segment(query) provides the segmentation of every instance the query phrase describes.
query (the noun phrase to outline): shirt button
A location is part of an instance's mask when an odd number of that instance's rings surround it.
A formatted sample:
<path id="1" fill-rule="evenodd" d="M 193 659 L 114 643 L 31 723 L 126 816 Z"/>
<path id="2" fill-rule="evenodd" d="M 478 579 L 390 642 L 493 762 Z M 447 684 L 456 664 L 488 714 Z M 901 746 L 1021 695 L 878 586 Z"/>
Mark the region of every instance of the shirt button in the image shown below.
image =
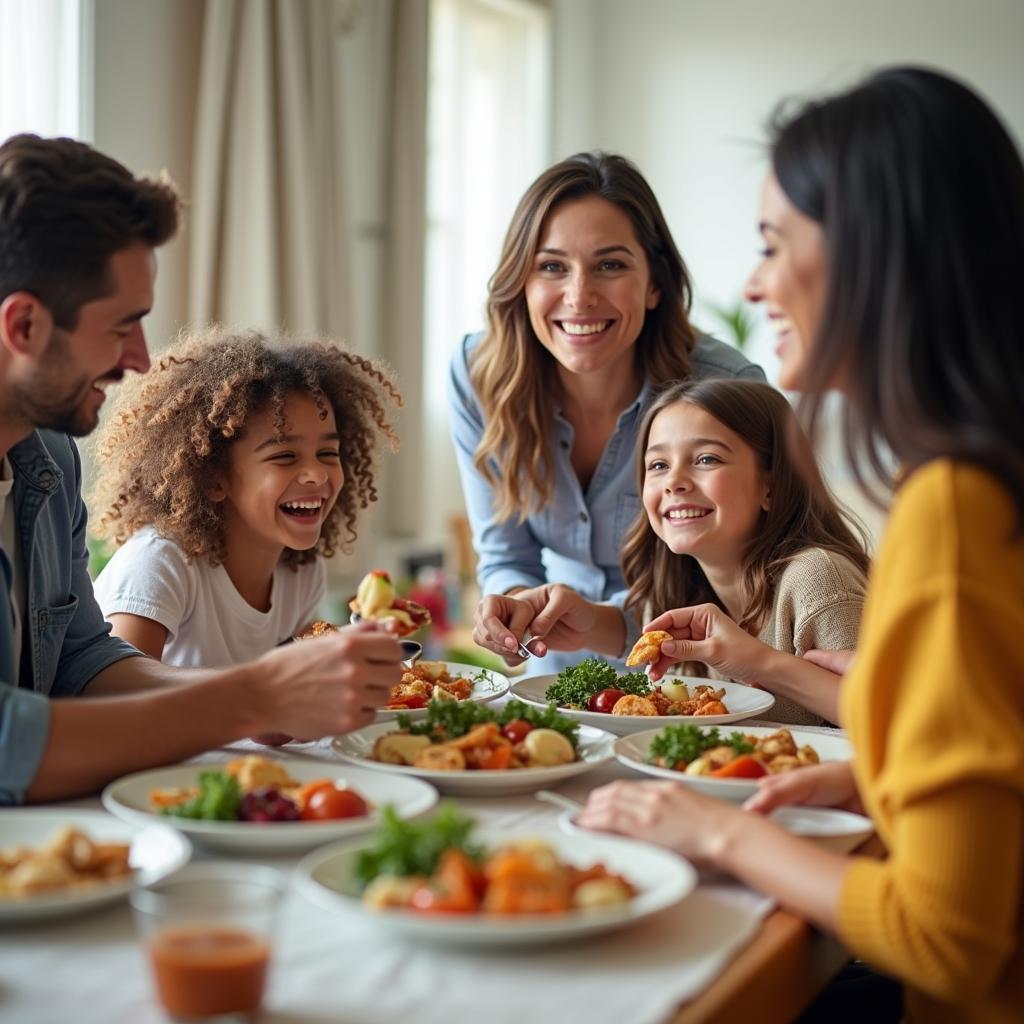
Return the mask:
<path id="1" fill-rule="evenodd" d="M 589 521 L 589 518 L 587 512 L 581 512 L 579 517 L 581 522 L 585 523 Z"/>
<path id="2" fill-rule="evenodd" d="M 45 628 L 48 624 L 48 612 L 44 611 L 40 611 L 38 618 L 38 623 L 40 627 Z"/>
<path id="3" fill-rule="evenodd" d="M 568 441 L 564 440 L 560 442 L 561 446 L 563 449 L 567 449 L 570 447 Z"/>
<path id="4" fill-rule="evenodd" d="M 39 475 L 39 484 L 44 487 L 49 487 L 53 481 L 53 473 L 49 470 L 43 470 Z"/>

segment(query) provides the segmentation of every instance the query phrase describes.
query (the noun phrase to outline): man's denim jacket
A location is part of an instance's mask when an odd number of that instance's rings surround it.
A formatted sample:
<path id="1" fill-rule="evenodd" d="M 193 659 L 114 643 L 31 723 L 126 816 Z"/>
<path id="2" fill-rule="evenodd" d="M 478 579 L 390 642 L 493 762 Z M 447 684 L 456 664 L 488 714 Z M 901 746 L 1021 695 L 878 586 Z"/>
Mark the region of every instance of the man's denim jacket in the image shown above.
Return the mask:
<path id="1" fill-rule="evenodd" d="M 81 495 L 81 466 L 77 448 L 68 436 L 48 431 L 37 431 L 7 452 L 16 476 L 13 494 L 17 533 L 26 580 L 27 608 L 23 614 L 21 667 L 14 664 L 10 602 L 11 562 L 0 549 L 0 725 L 0 804 L 21 803 L 42 759 L 49 732 L 49 697 L 78 697 L 97 673 L 122 658 L 139 654 L 134 648 L 113 636 L 94 598 L 91 581 L 87 573 L 86 510 Z"/>

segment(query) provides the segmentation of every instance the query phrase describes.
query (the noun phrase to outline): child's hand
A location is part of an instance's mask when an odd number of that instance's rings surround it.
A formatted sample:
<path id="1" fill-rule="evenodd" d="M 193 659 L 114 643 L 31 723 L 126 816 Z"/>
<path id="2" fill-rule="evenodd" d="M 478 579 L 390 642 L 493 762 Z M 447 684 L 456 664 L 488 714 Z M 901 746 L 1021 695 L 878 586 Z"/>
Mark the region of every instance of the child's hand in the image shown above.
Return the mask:
<path id="1" fill-rule="evenodd" d="M 770 651 L 761 642 L 744 631 L 716 605 L 704 604 L 669 611 L 660 615 L 644 626 L 644 632 L 663 630 L 673 635 L 675 641 L 664 641 L 661 646 L 661 657 L 650 666 L 649 673 L 652 680 L 659 680 L 671 666 L 679 662 L 696 661 L 709 665 L 725 676 L 745 682 L 756 682 L 761 670 L 762 659 Z"/>
<path id="2" fill-rule="evenodd" d="M 256 732 L 281 731 L 293 736 L 314 737 L 344 733 L 372 723 L 377 709 L 387 705 L 391 687 L 400 681 L 402 650 L 394 635 L 374 623 L 362 623 L 356 626 L 343 627 L 333 634 L 273 649 L 254 663 L 254 706 L 262 719 Z"/>

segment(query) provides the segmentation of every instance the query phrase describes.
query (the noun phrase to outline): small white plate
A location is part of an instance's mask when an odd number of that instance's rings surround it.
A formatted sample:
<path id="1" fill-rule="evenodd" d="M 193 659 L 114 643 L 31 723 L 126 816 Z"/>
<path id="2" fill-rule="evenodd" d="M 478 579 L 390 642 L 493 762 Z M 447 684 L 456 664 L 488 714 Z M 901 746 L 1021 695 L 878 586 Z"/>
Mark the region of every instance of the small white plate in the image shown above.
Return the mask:
<path id="1" fill-rule="evenodd" d="M 620 762 L 630 768 L 645 774 L 681 782 L 709 795 L 733 802 L 741 802 L 757 791 L 757 781 L 752 779 L 714 778 L 708 776 L 692 775 L 647 763 L 646 759 L 650 745 L 661 729 L 657 728 L 618 738 L 614 746 L 615 755 Z M 789 729 L 798 747 L 808 744 L 816 750 L 822 762 L 851 760 L 852 748 L 844 735 L 804 732 L 797 729 Z M 735 731 L 758 737 L 770 735 L 785 727 L 741 727 L 737 730 L 720 729 L 724 737 Z"/>
<path id="2" fill-rule="evenodd" d="M 451 676 L 468 678 L 474 681 L 472 694 L 466 700 L 477 703 L 488 703 L 502 697 L 508 692 L 510 684 L 508 678 L 502 674 L 478 667 L 460 663 L 444 662 Z M 393 722 L 399 714 L 404 714 L 415 720 L 426 716 L 428 708 L 407 710 L 381 708 L 376 711 L 376 722 Z"/>
<path id="3" fill-rule="evenodd" d="M 862 815 L 833 808 L 794 805 L 776 808 L 769 814 L 770 818 L 791 833 L 810 839 L 818 844 L 841 853 L 847 853 L 855 849 L 875 831 L 870 819 Z"/>
<path id="4" fill-rule="evenodd" d="M 412 818 L 428 810 L 437 802 L 437 792 L 433 787 L 417 779 L 389 777 L 324 761 L 277 759 L 292 777 L 303 783 L 326 777 L 357 792 L 371 805 L 371 813 L 362 817 L 324 821 L 263 823 L 196 820 L 165 816 L 151 811 L 149 796 L 152 789 L 197 786 L 200 771 L 224 771 L 227 763 L 197 763 L 142 772 L 126 776 L 112 783 L 103 791 L 102 802 L 110 812 L 129 822 L 146 823 L 158 822 L 184 832 L 211 849 L 254 854 L 300 851 L 367 831 L 376 823 L 379 807 L 391 803 L 401 818 Z"/>
<path id="5" fill-rule="evenodd" d="M 586 867 L 600 861 L 612 872 L 623 875 L 639 892 L 627 903 L 597 911 L 572 911 L 555 915 L 419 914 L 401 909 L 378 910 L 366 907 L 359 898 L 344 893 L 360 843 L 338 844 L 308 855 L 296 868 L 298 888 L 315 903 L 371 920 L 393 935 L 435 945 L 482 947 L 527 946 L 598 934 L 624 927 L 677 903 L 690 894 L 697 882 L 696 870 L 687 861 L 660 848 L 618 837 L 590 833 L 566 836 L 552 823 L 537 828 L 493 829 L 479 828 L 472 837 L 490 848 L 518 839 L 540 839 L 551 844 L 561 859 L 578 867 Z"/>
<path id="6" fill-rule="evenodd" d="M 718 689 L 725 689 L 724 703 L 730 710 L 729 714 L 700 716 L 622 716 L 588 711 L 559 708 L 560 713 L 586 724 L 621 736 L 647 729 L 658 722 L 662 725 L 688 723 L 700 725 L 716 725 L 737 722 L 762 715 L 774 705 L 775 699 L 772 694 L 764 690 L 735 683 L 691 677 L 672 677 L 692 687 L 699 684 L 711 685 Z M 517 681 L 511 687 L 512 695 L 531 705 L 547 707 L 549 702 L 544 696 L 546 689 L 556 681 L 557 675 L 531 676 Z"/>
<path id="7" fill-rule="evenodd" d="M 374 744 L 379 737 L 396 730 L 393 723 L 379 723 L 335 738 L 331 744 L 343 759 L 362 768 L 425 779 L 445 793 L 468 796 L 504 795 L 526 793 L 550 787 L 570 778 L 584 773 L 612 759 L 614 737 L 607 732 L 585 726 L 580 726 L 578 752 L 580 760 L 567 764 L 550 767 L 492 770 L 436 771 L 410 766 L 398 765 L 373 760 L 371 756 Z"/>
<path id="8" fill-rule="evenodd" d="M 64 826 L 73 826 L 98 843 L 130 843 L 129 863 L 134 870 L 131 874 L 117 880 L 44 893 L 24 898 L 0 898 L 0 923 L 40 920 L 72 914 L 114 903 L 125 898 L 135 882 L 149 884 L 181 868 L 191 857 L 192 847 L 187 838 L 165 824 L 135 824 L 122 821 L 104 812 L 72 809 L 26 809 L 4 809 L 0 814 L 1 844 L 4 848 L 23 846 L 35 848 L 45 846 Z"/>

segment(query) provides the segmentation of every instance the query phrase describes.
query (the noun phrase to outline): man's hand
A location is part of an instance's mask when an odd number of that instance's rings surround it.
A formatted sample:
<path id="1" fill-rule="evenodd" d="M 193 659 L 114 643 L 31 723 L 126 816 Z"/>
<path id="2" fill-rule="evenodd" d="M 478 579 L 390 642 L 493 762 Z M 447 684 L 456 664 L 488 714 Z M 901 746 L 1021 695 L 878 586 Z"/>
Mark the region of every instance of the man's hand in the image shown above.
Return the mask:
<path id="1" fill-rule="evenodd" d="M 340 628 L 336 633 L 275 648 L 252 665 L 257 688 L 257 708 L 264 723 L 257 732 L 282 731 L 292 736 L 315 737 L 348 732 L 373 722 L 376 710 L 387 703 L 391 687 L 400 681 L 402 650 L 393 634 L 374 622 Z"/>

